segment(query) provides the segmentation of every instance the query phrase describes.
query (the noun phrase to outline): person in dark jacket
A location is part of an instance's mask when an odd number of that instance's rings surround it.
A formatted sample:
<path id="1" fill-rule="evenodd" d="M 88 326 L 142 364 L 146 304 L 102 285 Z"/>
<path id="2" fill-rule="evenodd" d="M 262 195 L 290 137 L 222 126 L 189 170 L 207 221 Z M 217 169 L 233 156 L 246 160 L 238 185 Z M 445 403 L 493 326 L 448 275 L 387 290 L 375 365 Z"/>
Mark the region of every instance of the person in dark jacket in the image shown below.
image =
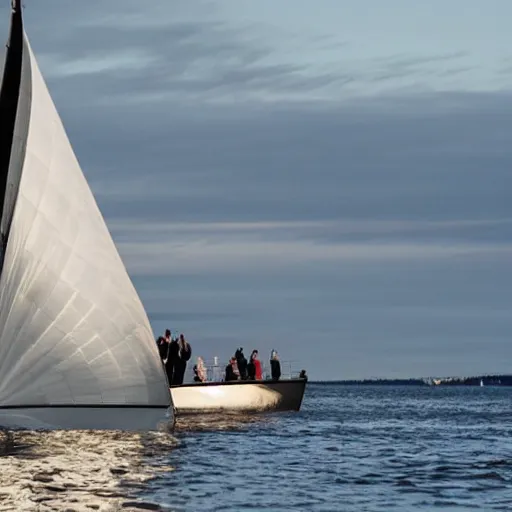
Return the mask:
<path id="1" fill-rule="evenodd" d="M 167 357 L 168 347 L 168 343 L 166 343 L 164 336 L 159 336 L 156 342 L 159 353 L 161 359 L 163 364 L 165 364 L 165 361 Z"/>
<path id="2" fill-rule="evenodd" d="M 237 367 L 237 362 L 235 357 L 232 357 L 229 362 L 225 369 L 225 380 L 226 382 L 231 381 L 235 381 L 239 379 L 239 371 Z"/>
<path id="3" fill-rule="evenodd" d="M 185 339 L 183 334 L 180 334 L 179 340 L 177 342 L 178 347 L 178 351 L 174 369 L 173 381 L 173 385 L 179 385 L 183 384 L 184 376 L 186 369 L 187 363 L 191 356 L 192 352 L 190 344 Z"/>
<path id="4" fill-rule="evenodd" d="M 164 363 L 168 356 L 169 344 L 171 340 L 171 331 L 168 329 L 166 329 L 164 336 L 160 336 L 157 340 L 157 345 L 159 352 L 160 357 Z"/>
<path id="5" fill-rule="evenodd" d="M 252 351 L 248 365 L 247 369 L 248 371 L 248 379 L 251 380 L 261 380 L 261 364 L 258 358 L 258 351 L 256 349 Z M 259 379 L 258 378 L 259 375 Z"/>
<path id="6" fill-rule="evenodd" d="M 177 339 L 174 339 L 169 342 L 168 354 L 165 366 L 168 380 L 170 386 L 175 384 L 176 374 L 175 376 L 176 370 L 176 365 L 178 358 L 178 354 L 179 348 Z"/>
<path id="7" fill-rule="evenodd" d="M 277 352 L 276 350 L 272 350 L 271 355 L 270 361 L 271 369 L 271 374 L 272 380 L 279 380 L 281 376 L 281 367 Z"/>
<path id="8" fill-rule="evenodd" d="M 242 380 L 247 380 L 248 376 L 247 367 L 248 366 L 247 361 L 243 353 L 243 348 L 238 348 L 235 354 L 241 381 Z"/>

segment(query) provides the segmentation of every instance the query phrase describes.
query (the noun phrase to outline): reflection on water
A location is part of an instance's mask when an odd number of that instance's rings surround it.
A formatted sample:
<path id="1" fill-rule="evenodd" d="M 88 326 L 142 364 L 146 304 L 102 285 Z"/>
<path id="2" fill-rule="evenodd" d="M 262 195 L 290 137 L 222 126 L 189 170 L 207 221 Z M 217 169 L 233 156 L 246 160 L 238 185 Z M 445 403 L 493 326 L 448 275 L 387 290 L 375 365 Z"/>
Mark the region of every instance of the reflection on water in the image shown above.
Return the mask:
<path id="1" fill-rule="evenodd" d="M 166 510 L 154 504 L 137 500 L 138 494 L 148 480 L 152 478 L 159 472 L 171 473 L 174 469 L 162 460 L 178 442 L 167 432 L 158 432 L 141 434 L 110 431 L 55 431 L 51 432 L 28 432 L 0 433 L 0 472 L 1 476 L 0 491 L 0 510 L 30 511 L 71 510 L 98 510 L 103 511 L 126 510 Z M 157 462 L 156 466 L 145 464 L 149 458 Z"/>
<path id="2" fill-rule="evenodd" d="M 277 416 L 268 414 L 241 414 L 234 413 L 226 414 L 207 413 L 203 415 L 187 415 L 176 418 L 175 429 L 175 433 L 186 432 L 209 432 L 239 430 L 247 429 L 254 424 L 262 425 L 271 423 L 276 421 Z"/>
<path id="3" fill-rule="evenodd" d="M 166 511 L 177 510 L 170 504 L 165 504 L 153 494 L 162 481 L 169 482 L 175 469 L 169 462 L 171 451 L 179 446 L 179 442 L 170 432 L 134 433 L 111 431 L 32 431 L 0 432 L 0 511 L 100 510 L 106 512 L 148 510 Z M 256 424 L 262 426 L 276 421 L 276 416 L 232 414 L 226 415 L 209 414 L 204 416 L 191 416 L 179 418 L 175 425 L 175 433 L 212 433 L 226 431 L 243 431 Z"/>

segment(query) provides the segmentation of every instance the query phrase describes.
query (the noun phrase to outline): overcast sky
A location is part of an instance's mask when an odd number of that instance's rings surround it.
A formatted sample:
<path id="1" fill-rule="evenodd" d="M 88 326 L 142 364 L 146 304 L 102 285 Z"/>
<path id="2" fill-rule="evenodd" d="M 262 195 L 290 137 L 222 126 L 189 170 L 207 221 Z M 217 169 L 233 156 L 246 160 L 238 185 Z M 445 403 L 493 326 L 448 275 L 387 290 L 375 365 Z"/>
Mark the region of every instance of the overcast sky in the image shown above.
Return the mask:
<path id="1" fill-rule="evenodd" d="M 511 371 L 512 335 L 512 44 L 510 0 L 434 0 L 422 3 L 405 0 L 227 0 L 211 1 L 189 0 L 25 0 L 26 31 L 83 169 L 146 308 L 156 335 L 167 326 L 188 336 L 195 355 L 228 357 L 237 347 L 258 348 L 265 362 L 272 348 L 316 379 L 453 375 Z M 6 1 L 0 6 L 2 41 L 7 37 L 9 7 Z"/>

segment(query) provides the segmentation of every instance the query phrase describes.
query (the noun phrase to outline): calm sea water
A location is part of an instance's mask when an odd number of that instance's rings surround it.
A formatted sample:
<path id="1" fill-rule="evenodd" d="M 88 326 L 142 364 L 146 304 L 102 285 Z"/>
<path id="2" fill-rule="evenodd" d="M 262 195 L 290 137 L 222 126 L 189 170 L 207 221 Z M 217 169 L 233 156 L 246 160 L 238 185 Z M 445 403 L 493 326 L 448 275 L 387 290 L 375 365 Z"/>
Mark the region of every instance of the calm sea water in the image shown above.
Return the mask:
<path id="1" fill-rule="evenodd" d="M 272 415 L 255 418 L 179 421 L 173 439 L 161 433 L 158 439 L 144 440 L 142 453 L 133 439 L 125 441 L 122 436 L 103 442 L 95 432 L 82 445 L 82 467 L 88 444 L 94 443 L 99 457 L 109 445 L 112 460 L 103 456 L 103 464 L 110 465 L 109 477 L 119 480 L 109 484 L 111 493 L 102 496 L 97 490 L 99 483 L 89 486 L 100 510 L 115 510 L 106 508 L 116 498 L 117 510 L 238 511 L 247 509 L 276 511 L 397 511 L 428 510 L 451 511 L 478 510 L 512 510 L 512 388 L 357 387 L 309 384 L 301 413 Z M 59 502 L 63 510 L 69 493 L 61 487 Z M 53 461 L 44 471 L 51 474 L 51 466 L 59 463 Z M 12 461 L 22 455 L 11 455 Z M 37 463 L 28 459 L 29 466 Z M 129 477 L 137 466 L 136 474 Z"/>
<path id="2" fill-rule="evenodd" d="M 175 510 L 241 510 L 245 508 L 278 511 L 340 511 L 483 510 L 512 510 L 512 388 L 488 388 L 352 387 L 336 385 L 309 385 L 303 407 L 299 414 L 278 415 L 222 431 L 184 432 L 179 433 L 180 447 L 169 456 L 176 470 L 172 475 L 162 475 L 148 492 L 160 502 L 175 506 Z"/>

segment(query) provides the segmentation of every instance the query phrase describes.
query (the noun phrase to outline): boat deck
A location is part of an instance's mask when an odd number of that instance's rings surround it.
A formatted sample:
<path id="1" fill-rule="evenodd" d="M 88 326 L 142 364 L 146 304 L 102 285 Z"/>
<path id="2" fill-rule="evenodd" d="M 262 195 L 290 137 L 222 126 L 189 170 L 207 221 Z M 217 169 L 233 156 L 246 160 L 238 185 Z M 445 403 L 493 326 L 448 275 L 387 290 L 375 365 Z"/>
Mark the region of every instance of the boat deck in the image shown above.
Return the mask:
<path id="1" fill-rule="evenodd" d="M 222 386 L 239 385 L 252 385 L 257 384 L 266 385 L 273 384 L 271 385 L 280 384 L 294 384 L 298 382 L 305 381 L 305 379 L 294 378 L 290 379 L 284 379 L 274 380 L 270 379 L 260 380 L 245 380 L 223 381 L 192 382 L 179 385 L 170 385 L 171 390 L 175 388 L 194 387 Z"/>

